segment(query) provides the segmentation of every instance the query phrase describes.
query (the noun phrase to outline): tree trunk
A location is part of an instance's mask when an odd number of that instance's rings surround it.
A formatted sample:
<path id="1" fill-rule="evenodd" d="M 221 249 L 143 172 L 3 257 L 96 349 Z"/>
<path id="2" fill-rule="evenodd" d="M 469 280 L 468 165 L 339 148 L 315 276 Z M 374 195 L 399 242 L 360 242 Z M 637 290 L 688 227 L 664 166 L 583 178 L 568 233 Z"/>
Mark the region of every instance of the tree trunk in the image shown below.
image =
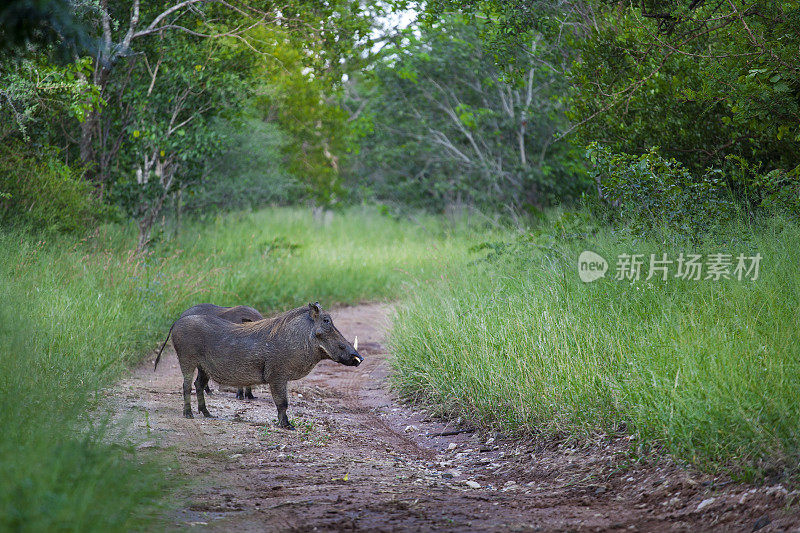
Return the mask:
<path id="1" fill-rule="evenodd" d="M 176 197 L 176 222 L 174 235 L 177 237 L 179 233 L 181 225 L 182 203 L 182 197 L 183 187 L 178 189 Z"/>
<path id="2" fill-rule="evenodd" d="M 146 208 L 143 216 L 137 221 L 139 229 L 139 235 L 137 245 L 137 254 L 142 253 L 150 243 L 153 226 L 162 210 L 164 203 L 168 196 L 169 184 L 164 189 L 163 193 L 155 200 L 153 204 Z"/>
<path id="3" fill-rule="evenodd" d="M 152 226 L 154 218 L 149 213 L 143 218 L 138 221 L 137 220 L 139 231 L 136 252 L 137 256 L 143 253 L 149 244 L 151 238 Z"/>

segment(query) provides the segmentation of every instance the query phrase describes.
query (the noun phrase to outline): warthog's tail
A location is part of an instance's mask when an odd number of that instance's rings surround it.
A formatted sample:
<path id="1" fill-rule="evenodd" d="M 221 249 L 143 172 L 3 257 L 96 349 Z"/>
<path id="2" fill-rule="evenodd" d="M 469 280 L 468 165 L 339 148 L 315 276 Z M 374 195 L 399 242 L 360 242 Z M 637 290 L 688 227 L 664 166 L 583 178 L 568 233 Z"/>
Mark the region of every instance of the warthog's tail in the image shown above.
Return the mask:
<path id="1" fill-rule="evenodd" d="M 154 368 L 154 372 L 156 369 L 163 351 L 168 341 L 175 323 L 173 323 L 168 333 L 167 337 L 161 347 L 155 360 Z"/>

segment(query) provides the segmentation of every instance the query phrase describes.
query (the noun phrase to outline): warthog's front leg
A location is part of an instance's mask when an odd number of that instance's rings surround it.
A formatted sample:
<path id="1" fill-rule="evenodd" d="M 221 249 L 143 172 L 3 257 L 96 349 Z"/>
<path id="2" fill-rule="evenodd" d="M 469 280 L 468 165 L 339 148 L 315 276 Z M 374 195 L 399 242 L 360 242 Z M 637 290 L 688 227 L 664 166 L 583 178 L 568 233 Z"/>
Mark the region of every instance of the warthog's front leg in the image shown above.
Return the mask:
<path id="1" fill-rule="evenodd" d="M 189 418 L 193 418 L 193 415 L 190 402 L 191 398 L 192 383 L 193 371 L 188 374 L 184 374 L 183 390 L 184 406 L 183 413 L 184 417 Z"/>
<path id="2" fill-rule="evenodd" d="M 209 381 L 209 377 L 201 367 L 198 367 L 198 373 L 195 385 L 197 395 L 198 411 L 207 417 L 212 417 L 205 404 L 204 391 Z"/>
<path id="3" fill-rule="evenodd" d="M 272 396 L 277 408 L 278 414 L 278 425 L 283 428 L 291 430 L 296 429 L 289 421 L 286 413 L 288 406 L 287 381 L 281 381 L 283 382 L 270 383 L 270 388 Z"/>

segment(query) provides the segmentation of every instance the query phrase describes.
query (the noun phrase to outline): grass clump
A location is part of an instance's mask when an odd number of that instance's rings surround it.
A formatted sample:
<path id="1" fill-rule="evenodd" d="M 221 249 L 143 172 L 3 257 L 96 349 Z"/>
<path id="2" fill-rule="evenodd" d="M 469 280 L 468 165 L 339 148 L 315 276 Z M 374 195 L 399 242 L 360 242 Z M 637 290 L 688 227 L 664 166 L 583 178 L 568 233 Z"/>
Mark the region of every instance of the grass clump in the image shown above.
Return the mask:
<path id="1" fill-rule="evenodd" d="M 663 447 L 680 457 L 709 469 L 748 478 L 796 476 L 800 449 L 800 315 L 796 312 L 800 294 L 800 226 L 775 219 L 755 229 L 731 228 L 713 243 L 701 245 L 660 244 L 670 239 L 636 239 L 605 229 L 566 240 L 547 231 L 533 231 L 504 253 L 494 246 L 490 259 L 453 267 L 436 283 L 420 283 L 400 307 L 391 337 L 397 384 L 404 393 L 441 405 L 447 412 L 463 414 L 488 426 L 547 435 L 583 436 L 599 430 L 614 433 L 624 427 L 643 443 Z M 633 282 L 613 279 L 618 254 L 666 254 L 674 260 L 680 252 L 763 254 L 759 280 L 684 280 L 672 278 Z M 611 263 L 606 277 L 589 284 L 580 281 L 576 259 L 582 250 L 596 251 Z"/>
<path id="2" fill-rule="evenodd" d="M 33 244 L 21 235 L 0 234 L 0 345 L 0 402 L 0 424 L 3 428 L 0 445 L 0 531 L 127 531 L 146 522 L 159 506 L 158 496 L 169 483 L 159 465 L 151 461 L 136 462 L 132 445 L 114 441 L 97 416 L 89 416 L 96 404 L 95 391 L 119 373 L 125 358 L 132 358 L 139 333 L 135 328 L 137 308 L 123 308 L 125 287 L 116 289 L 88 263 L 86 272 L 79 266 L 80 255 L 62 252 Z M 125 321 L 134 321 L 133 329 Z"/>

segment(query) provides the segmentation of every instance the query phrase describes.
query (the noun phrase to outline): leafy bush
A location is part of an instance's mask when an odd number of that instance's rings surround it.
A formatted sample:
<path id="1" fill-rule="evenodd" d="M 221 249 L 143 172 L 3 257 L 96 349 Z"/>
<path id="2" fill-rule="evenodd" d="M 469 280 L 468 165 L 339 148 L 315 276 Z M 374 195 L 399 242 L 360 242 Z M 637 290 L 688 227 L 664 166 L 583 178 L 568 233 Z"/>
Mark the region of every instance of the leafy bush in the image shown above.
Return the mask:
<path id="1" fill-rule="evenodd" d="M 580 58 L 567 73 L 572 87 L 568 116 L 576 126 L 577 142 L 585 144 L 598 139 L 614 151 L 641 154 L 650 146 L 661 145 L 666 156 L 678 158 L 692 173 L 698 174 L 708 167 L 725 168 L 727 156 L 736 155 L 753 163 L 763 161 L 765 172 L 775 169 L 796 169 L 800 163 L 800 85 L 797 50 L 800 43 L 800 5 L 796 2 L 765 2 L 748 11 L 709 2 L 693 2 L 690 9 L 684 2 L 652 2 L 667 18 L 653 18 L 643 3 L 592 2 L 592 15 L 576 22 L 575 43 Z"/>
<path id="2" fill-rule="evenodd" d="M 53 148 L 44 148 L 37 154 L 32 154 L 19 143 L 0 147 L 0 197 L 0 225 L 26 227 L 36 231 L 69 232 L 85 230 L 98 220 L 104 212 L 104 208 L 94 196 L 92 188 L 82 177 L 82 171 L 66 164 L 60 160 L 58 152 Z"/>
<path id="3" fill-rule="evenodd" d="M 587 155 L 593 165 L 590 173 L 597 185 L 600 198 L 613 208 L 621 220 L 640 233 L 645 233 L 658 228 L 664 228 L 684 236 L 695 236 L 731 219 L 736 209 L 729 190 L 721 170 L 710 169 L 697 179 L 679 161 L 660 156 L 656 147 L 639 156 L 614 153 L 596 143 L 592 143 L 587 150 Z"/>
<path id="4" fill-rule="evenodd" d="M 728 160 L 735 163 L 730 173 L 731 181 L 737 194 L 751 211 L 761 211 L 770 213 L 779 212 L 791 218 L 797 219 L 800 215 L 800 173 L 797 169 L 788 172 L 782 169 L 775 169 L 765 173 L 762 169 L 763 163 L 752 164 L 743 158 L 736 156 L 729 156 Z"/>

